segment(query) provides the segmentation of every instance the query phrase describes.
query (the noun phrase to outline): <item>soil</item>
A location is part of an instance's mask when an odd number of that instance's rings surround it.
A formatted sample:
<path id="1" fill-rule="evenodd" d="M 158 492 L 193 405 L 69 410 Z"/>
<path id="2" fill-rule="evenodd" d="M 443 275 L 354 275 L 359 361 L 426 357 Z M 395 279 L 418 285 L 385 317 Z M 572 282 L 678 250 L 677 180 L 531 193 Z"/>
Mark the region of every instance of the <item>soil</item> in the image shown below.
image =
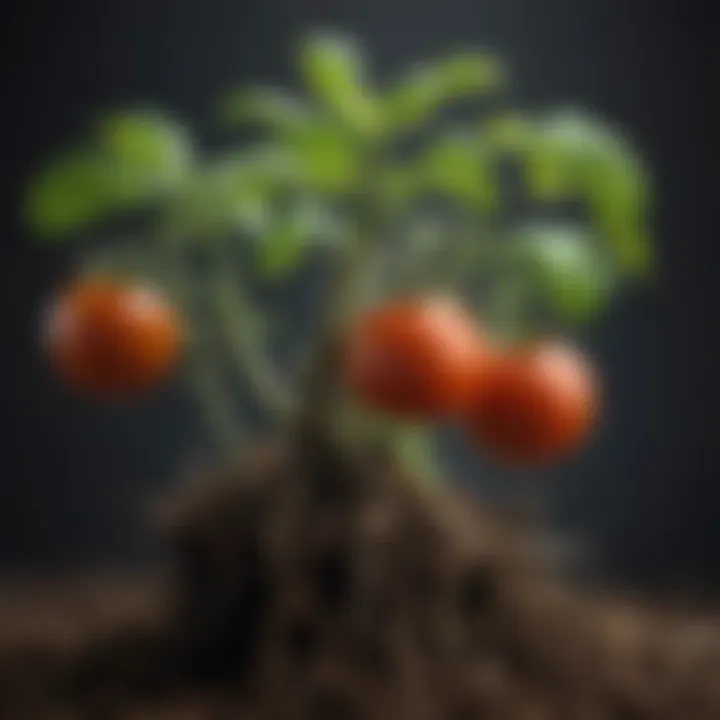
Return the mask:
<path id="1" fill-rule="evenodd" d="M 709 616 L 653 611 L 569 586 L 539 557 L 531 534 L 455 490 L 423 486 L 404 476 L 382 452 L 270 444 L 197 482 L 162 517 L 172 556 L 168 576 L 152 582 L 112 580 L 4 587 L 0 610 L 0 719 L 7 720 L 686 720 L 720 719 L 720 621 Z"/>

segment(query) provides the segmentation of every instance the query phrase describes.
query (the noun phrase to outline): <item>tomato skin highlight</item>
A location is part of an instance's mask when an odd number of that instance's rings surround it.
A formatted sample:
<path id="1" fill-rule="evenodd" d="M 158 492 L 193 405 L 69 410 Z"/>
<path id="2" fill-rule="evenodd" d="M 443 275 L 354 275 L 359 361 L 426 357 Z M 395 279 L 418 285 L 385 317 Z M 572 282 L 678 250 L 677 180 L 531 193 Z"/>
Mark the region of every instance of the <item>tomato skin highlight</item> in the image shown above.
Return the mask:
<path id="1" fill-rule="evenodd" d="M 533 346 L 496 353 L 492 359 L 483 362 L 466 418 L 466 426 L 471 436 L 495 459 L 514 466 L 534 466 L 551 464 L 570 454 L 582 445 L 597 420 L 600 393 L 598 379 L 592 365 L 582 354 L 565 344 L 545 342 Z"/>
<path id="2" fill-rule="evenodd" d="M 167 376 L 178 357 L 185 337 L 185 330 L 181 319 L 159 292 L 147 287 L 104 278 L 91 278 L 77 281 L 64 289 L 49 306 L 43 329 L 43 340 L 50 359 L 61 378 L 71 387 L 95 398 L 104 400 L 117 399 L 147 391 Z"/>
<path id="3" fill-rule="evenodd" d="M 453 298 L 434 297 L 405 300 L 379 307 L 363 316 L 352 330 L 345 346 L 344 369 L 347 385 L 367 405 L 382 412 L 412 420 L 440 419 L 460 411 L 469 397 L 478 361 L 483 352 L 483 337 L 473 317 Z"/>

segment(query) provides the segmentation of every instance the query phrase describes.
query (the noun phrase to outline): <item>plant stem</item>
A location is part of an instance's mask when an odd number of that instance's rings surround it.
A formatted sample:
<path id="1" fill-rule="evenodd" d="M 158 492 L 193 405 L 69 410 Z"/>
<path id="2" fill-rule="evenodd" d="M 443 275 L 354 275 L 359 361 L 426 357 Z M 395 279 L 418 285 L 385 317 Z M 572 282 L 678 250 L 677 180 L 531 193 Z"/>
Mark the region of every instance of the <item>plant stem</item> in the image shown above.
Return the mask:
<path id="1" fill-rule="evenodd" d="M 473 213 L 468 213 L 455 228 L 449 227 L 444 230 L 436 248 L 431 252 L 418 250 L 411 241 L 405 249 L 406 264 L 410 267 L 410 271 L 405 271 L 405 277 L 398 279 L 399 286 L 405 291 L 420 292 L 431 290 L 452 291 L 463 294 L 466 284 L 472 283 L 472 295 L 486 265 L 491 258 L 491 249 L 488 236 L 487 223 Z"/>
<path id="2" fill-rule="evenodd" d="M 235 450 L 241 435 L 241 428 L 231 400 L 231 395 L 221 383 L 218 368 L 212 363 L 208 350 L 209 343 L 203 322 L 196 322 L 192 323 L 193 335 L 190 339 L 189 350 L 186 360 L 186 379 L 192 389 L 213 443 L 222 454 L 230 454 Z M 165 280 L 186 318 L 190 319 L 194 316 L 192 297 L 190 290 L 192 280 L 189 276 L 182 253 L 178 248 L 175 238 L 163 237 L 161 241 L 164 255 L 164 274 Z"/>
<path id="3" fill-rule="evenodd" d="M 393 448 L 401 465 L 407 468 L 419 480 L 433 485 L 442 475 L 437 456 L 435 429 L 432 424 L 403 421 L 366 409 L 359 411 L 356 418 L 356 426 L 371 440 Z"/>
<path id="4" fill-rule="evenodd" d="M 237 271 L 237 264 L 226 254 L 220 258 L 216 286 L 216 308 L 238 367 L 254 389 L 263 408 L 276 416 L 286 417 L 293 406 L 293 397 L 274 371 L 271 359 L 264 350 L 262 332 L 259 328 L 258 314 L 244 290 L 242 278 Z"/>
<path id="5" fill-rule="evenodd" d="M 358 234 L 344 257 L 341 266 L 337 271 L 328 294 L 326 313 L 317 343 L 316 353 L 311 365 L 300 412 L 300 424 L 302 429 L 312 435 L 323 437 L 332 431 L 340 410 L 339 365 L 343 332 L 354 311 L 362 287 L 360 283 L 367 249 L 363 237 Z"/>
<path id="6" fill-rule="evenodd" d="M 208 431 L 219 451 L 225 454 L 230 454 L 236 449 L 242 434 L 240 424 L 234 412 L 227 393 L 219 380 L 217 371 L 206 360 L 198 350 L 198 341 L 194 346 L 194 353 L 188 360 L 188 378 L 203 414 Z"/>
<path id="7" fill-rule="evenodd" d="M 510 343 L 515 343 L 528 339 L 531 329 L 527 313 L 527 289 L 521 278 L 509 275 L 504 277 L 495 287 L 491 297 L 491 306 L 490 311 L 491 319 L 501 335 Z"/>
<path id="8" fill-rule="evenodd" d="M 347 324 L 351 321 L 363 297 L 365 276 L 378 233 L 380 214 L 375 195 L 374 176 L 375 165 L 371 160 L 367 166 L 365 181 L 358 204 L 355 233 L 345 250 L 340 266 L 335 272 L 327 297 L 327 310 L 322 322 L 320 333 L 301 402 L 299 418 L 300 432 L 319 439 L 344 432 L 345 421 L 342 417 L 343 405 L 340 379 L 342 343 Z"/>

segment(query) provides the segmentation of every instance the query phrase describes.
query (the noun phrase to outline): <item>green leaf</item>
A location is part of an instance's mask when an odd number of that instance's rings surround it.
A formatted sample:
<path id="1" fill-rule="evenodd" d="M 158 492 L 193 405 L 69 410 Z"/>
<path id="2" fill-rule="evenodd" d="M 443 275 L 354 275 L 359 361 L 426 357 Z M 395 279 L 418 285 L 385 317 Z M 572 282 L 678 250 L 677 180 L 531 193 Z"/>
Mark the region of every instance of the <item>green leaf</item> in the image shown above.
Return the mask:
<path id="1" fill-rule="evenodd" d="M 429 120 L 447 103 L 496 90 L 505 83 L 505 70 L 499 59 L 491 54 L 475 52 L 464 52 L 417 68 L 406 75 L 385 99 L 385 113 L 391 127 L 397 130 L 415 127 Z"/>
<path id="2" fill-rule="evenodd" d="M 654 250 L 649 234 L 649 205 L 650 181 L 642 164 L 628 153 L 618 156 L 608 156 L 597 161 L 587 181 L 586 194 L 596 227 L 607 240 L 621 269 L 631 275 L 645 275 L 652 270 L 654 263 Z"/>
<path id="3" fill-rule="evenodd" d="M 552 201 L 577 196 L 578 192 L 583 190 L 592 168 L 598 159 L 610 153 L 616 154 L 617 148 L 607 130 L 595 121 L 591 121 L 573 111 L 564 111 L 536 121 L 526 129 L 524 148 L 529 189 L 533 197 L 541 201 Z"/>
<path id="4" fill-rule="evenodd" d="M 376 189 L 378 198 L 387 206 L 396 210 L 404 207 L 421 194 L 424 184 L 422 175 L 415 166 L 409 163 L 404 165 L 397 163 L 386 166 L 380 175 Z"/>
<path id="5" fill-rule="evenodd" d="M 298 265 L 307 248 L 307 236 L 304 228 L 298 224 L 286 221 L 278 224 L 272 232 L 263 240 L 259 253 L 259 263 L 261 270 L 266 277 L 277 279 L 285 276 Z"/>
<path id="6" fill-rule="evenodd" d="M 529 187 L 533 197 L 541 201 L 551 201 L 567 199 L 582 199 L 588 203 L 593 221 L 601 235 L 609 245 L 620 268 L 630 274 L 644 274 L 651 267 L 653 258 L 652 247 L 648 237 L 647 222 L 650 182 L 645 168 L 630 145 L 617 130 L 606 124 L 575 111 L 564 111 L 547 117 L 536 125 L 526 138 L 525 154 Z"/>
<path id="7" fill-rule="evenodd" d="M 310 108 L 303 102 L 286 91 L 278 88 L 266 87 L 257 87 L 230 92 L 223 101 L 221 107 L 221 114 L 224 121 L 230 124 L 251 123 L 282 131 L 292 130 L 312 120 L 313 114 Z"/>
<path id="8" fill-rule="evenodd" d="M 89 146 L 72 154 L 66 154 L 50 162 L 29 186 L 26 198 L 25 215 L 32 230 L 46 237 L 62 237 L 86 231 L 90 226 L 114 214 L 134 209 L 148 202 L 159 199 L 178 188 L 187 178 L 191 165 L 190 142 L 182 128 L 159 115 L 136 111 L 126 111 L 106 117 L 99 125 Z"/>
<path id="9" fill-rule="evenodd" d="M 298 198 L 287 215 L 276 220 L 265 236 L 258 245 L 258 259 L 261 270 L 268 277 L 275 279 L 284 277 L 296 269 L 312 246 L 325 246 L 336 247 L 344 242 L 347 236 L 347 228 L 341 217 L 335 214 L 325 204 L 310 197 Z"/>
<path id="10" fill-rule="evenodd" d="M 198 172 L 177 196 L 171 208 L 168 218 L 172 233 L 188 237 L 215 236 L 234 231 L 241 231 L 256 235 L 264 232 L 269 222 L 270 210 L 267 189 L 261 184 L 257 172 L 243 159 L 226 159 Z"/>
<path id="11" fill-rule="evenodd" d="M 497 205 L 497 189 L 491 155 L 479 140 L 472 133 L 456 133 L 440 140 L 428 153 L 424 161 L 424 174 L 431 189 L 439 191 L 470 207 L 489 210 Z"/>
<path id="12" fill-rule="evenodd" d="M 302 128 L 298 128 L 284 139 L 284 147 L 308 189 L 332 194 L 349 192 L 357 186 L 360 172 L 360 158 L 356 145 L 346 132 L 331 123 L 319 121 Z"/>
<path id="13" fill-rule="evenodd" d="M 33 232 L 48 239 L 59 239 L 84 231 L 103 216 L 111 206 L 112 197 L 108 187 L 109 174 L 103 161 L 92 153 L 83 152 L 75 155 L 68 154 L 57 158 L 50 162 L 29 185 L 25 198 L 24 215 L 27 223 Z"/>
<path id="14" fill-rule="evenodd" d="M 480 136 L 487 145 L 496 154 L 517 156 L 518 154 L 526 151 L 533 135 L 533 127 L 525 117 L 516 112 L 506 112 L 486 119 L 482 124 Z"/>
<path id="15" fill-rule="evenodd" d="M 243 150 L 234 161 L 243 181 L 254 186 L 262 187 L 269 191 L 279 189 L 298 188 L 307 182 L 307 174 L 298 158 L 293 153 L 288 143 L 279 143 L 262 144 Z"/>
<path id="16" fill-rule="evenodd" d="M 459 97 L 481 93 L 498 88 L 503 85 L 506 79 L 505 67 L 497 57 L 488 53 L 470 52 L 465 52 L 447 59 L 441 66 L 441 73 L 444 77 L 445 86 L 450 97 Z"/>
<path id="17" fill-rule="evenodd" d="M 264 238 L 259 246 L 258 255 L 260 267 L 265 276 L 275 279 L 283 277 L 296 268 L 302 259 L 319 227 L 318 207 L 314 204 L 302 203 L 294 207 L 288 217 L 277 220 L 268 235 Z"/>
<path id="18" fill-rule="evenodd" d="M 336 115 L 347 127 L 364 134 L 373 135 L 381 129 L 379 107 L 368 84 L 365 60 L 362 50 L 354 40 L 336 33 L 325 32 L 312 34 L 304 39 L 300 49 L 300 69 L 306 83 L 320 101 Z"/>
<path id="19" fill-rule="evenodd" d="M 124 111 L 106 117 L 97 129 L 98 150 L 106 159 L 113 182 L 114 204 L 121 209 L 135 205 L 140 202 L 156 199 L 179 187 L 188 176 L 192 165 L 192 153 L 190 140 L 185 130 L 176 122 L 157 113 L 138 111 Z"/>
<path id="20" fill-rule="evenodd" d="M 573 322 L 586 322 L 598 315 L 610 300 L 616 280 L 610 259 L 601 250 L 596 237 L 582 228 L 566 225 L 537 224 L 521 229 L 516 238 L 517 256 L 531 281 L 563 320 Z"/>

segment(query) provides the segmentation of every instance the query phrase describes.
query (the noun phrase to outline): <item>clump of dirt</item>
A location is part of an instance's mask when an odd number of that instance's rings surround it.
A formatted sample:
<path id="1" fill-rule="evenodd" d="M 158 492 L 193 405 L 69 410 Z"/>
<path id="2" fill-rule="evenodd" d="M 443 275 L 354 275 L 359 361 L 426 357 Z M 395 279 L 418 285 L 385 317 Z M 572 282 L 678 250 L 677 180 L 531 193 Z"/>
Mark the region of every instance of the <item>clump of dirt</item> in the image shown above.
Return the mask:
<path id="1" fill-rule="evenodd" d="M 31 626 L 0 642 L 0 717 L 4 720 L 386 720 L 664 720 L 720 719 L 720 625 L 638 609 L 570 589 L 543 565 L 526 533 L 456 491 L 413 484 L 383 453 L 324 447 L 302 452 L 290 445 L 261 448 L 202 483 L 174 506 L 166 517 L 173 563 L 167 588 L 118 598 L 114 589 L 83 605 L 76 596 L 74 626 L 67 607 L 42 611 L 23 602 L 26 617 L 44 618 L 47 627 Z"/>

